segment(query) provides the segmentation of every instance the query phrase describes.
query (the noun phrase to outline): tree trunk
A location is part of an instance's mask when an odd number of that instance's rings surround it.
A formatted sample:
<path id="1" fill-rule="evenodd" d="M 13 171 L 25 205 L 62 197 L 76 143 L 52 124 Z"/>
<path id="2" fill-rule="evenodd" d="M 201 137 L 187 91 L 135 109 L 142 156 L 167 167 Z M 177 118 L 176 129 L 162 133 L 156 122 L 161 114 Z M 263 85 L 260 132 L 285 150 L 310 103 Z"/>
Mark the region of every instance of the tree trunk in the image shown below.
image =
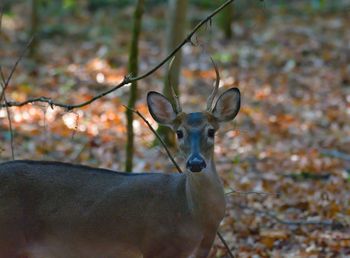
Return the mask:
<path id="1" fill-rule="evenodd" d="M 218 24 L 222 31 L 223 31 L 225 39 L 228 40 L 232 38 L 232 30 L 231 26 L 233 21 L 233 8 L 230 4 L 230 6 L 228 6 L 222 10 L 218 17 Z"/>
<path id="2" fill-rule="evenodd" d="M 132 36 L 130 48 L 128 69 L 130 74 L 134 77 L 138 75 L 138 47 L 139 37 L 141 29 L 141 24 L 144 5 L 144 0 L 138 0 L 134 12 L 133 21 Z M 130 88 L 128 105 L 129 109 L 126 110 L 127 126 L 127 137 L 126 152 L 125 171 L 130 172 L 132 171 L 133 165 L 134 140 L 133 119 L 133 113 L 131 109 L 134 109 L 137 96 L 137 82 L 133 82 Z"/>
<path id="3" fill-rule="evenodd" d="M 167 35 L 166 50 L 168 54 L 171 51 L 183 40 L 185 35 L 188 0 L 169 0 L 169 21 Z M 170 83 L 174 88 L 176 94 L 179 94 L 179 90 L 178 86 L 179 82 L 181 61 L 182 59 L 181 49 L 175 56 L 171 71 L 169 71 L 171 74 Z M 158 128 L 158 132 L 163 139 L 167 145 L 174 146 L 174 136 L 171 130 L 165 127 L 161 126 Z M 164 86 L 163 91 L 164 95 L 170 99 L 174 103 L 171 94 L 171 89 L 169 83 L 168 76 L 165 76 L 164 81 Z"/>
<path id="4" fill-rule="evenodd" d="M 39 43 L 38 36 L 39 17 L 38 10 L 39 6 L 38 5 L 38 0 L 31 0 L 30 2 L 31 16 L 31 20 L 30 37 L 34 37 L 30 46 L 29 53 L 30 57 L 34 58 L 35 60 L 37 57 L 37 51 Z"/>

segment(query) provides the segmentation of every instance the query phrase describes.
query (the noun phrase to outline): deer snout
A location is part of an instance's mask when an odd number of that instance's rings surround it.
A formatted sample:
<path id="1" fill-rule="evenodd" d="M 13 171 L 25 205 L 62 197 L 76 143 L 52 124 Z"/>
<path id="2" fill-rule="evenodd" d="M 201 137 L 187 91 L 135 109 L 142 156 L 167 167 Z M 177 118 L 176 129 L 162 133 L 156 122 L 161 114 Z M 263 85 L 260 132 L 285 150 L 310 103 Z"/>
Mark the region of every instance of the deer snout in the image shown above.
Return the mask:
<path id="1" fill-rule="evenodd" d="M 205 167 L 206 169 L 206 163 L 205 161 L 200 155 L 196 154 L 195 155 L 191 155 L 191 156 L 188 160 L 186 164 L 186 168 L 190 170 L 192 172 L 201 172 Z"/>

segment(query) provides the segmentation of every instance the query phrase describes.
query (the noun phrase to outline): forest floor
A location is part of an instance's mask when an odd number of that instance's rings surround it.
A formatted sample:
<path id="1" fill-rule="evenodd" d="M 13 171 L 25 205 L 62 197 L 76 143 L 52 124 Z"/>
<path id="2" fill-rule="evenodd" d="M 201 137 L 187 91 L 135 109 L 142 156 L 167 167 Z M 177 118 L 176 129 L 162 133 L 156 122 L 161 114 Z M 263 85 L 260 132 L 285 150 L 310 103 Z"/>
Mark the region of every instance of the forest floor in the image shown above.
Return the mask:
<path id="1" fill-rule="evenodd" d="M 180 89 L 185 111 L 195 110 L 199 106 L 203 108 L 216 76 L 208 55 L 214 56 L 220 70 L 222 88 L 238 87 L 242 94 L 242 108 L 235 121 L 224 126 L 217 136 L 215 150 L 217 167 L 227 192 L 227 213 L 220 230 L 236 257 L 350 257 L 350 12 L 342 11 L 318 13 L 286 12 L 271 10 L 260 9 L 248 12 L 233 23 L 233 40 L 224 40 L 215 25 L 200 32 L 194 46 L 185 45 Z M 67 103 L 80 103 L 120 82 L 126 73 L 131 8 L 112 15 L 108 10 L 96 12 L 93 17 L 87 12 L 74 16 L 65 16 L 58 19 L 45 17 L 36 60 L 26 57 L 20 63 L 6 92 L 7 99 L 21 101 L 31 97 L 44 96 Z M 34 159 L 57 160 L 120 170 L 124 169 L 126 130 L 124 113 L 129 87 L 123 88 L 85 107 L 68 112 L 63 109 L 42 104 L 36 104 L 10 108 L 14 137 L 14 151 L 16 159 Z M 26 43 L 28 27 L 28 16 L 23 5 L 14 6 L 12 15 L 4 15 L 2 24 L 0 58 L 6 76 Z M 145 71 L 157 64 L 164 55 L 165 16 L 163 8 L 154 8 L 146 12 L 144 29 L 140 46 L 140 71 Z M 175 171 L 163 149 L 153 145 L 154 136 L 140 119 L 136 118 L 134 125 L 136 133 L 134 171 Z M 138 110 L 156 127 L 147 110 L 145 96 L 148 90 L 161 90 L 163 82 L 163 71 L 161 70 L 139 82 Z M 0 161 L 11 160 L 10 134 L 6 109 L 0 110 Z M 224 246 L 217 239 L 212 257 L 228 257 Z M 176 157 L 181 165 L 181 157 Z"/>

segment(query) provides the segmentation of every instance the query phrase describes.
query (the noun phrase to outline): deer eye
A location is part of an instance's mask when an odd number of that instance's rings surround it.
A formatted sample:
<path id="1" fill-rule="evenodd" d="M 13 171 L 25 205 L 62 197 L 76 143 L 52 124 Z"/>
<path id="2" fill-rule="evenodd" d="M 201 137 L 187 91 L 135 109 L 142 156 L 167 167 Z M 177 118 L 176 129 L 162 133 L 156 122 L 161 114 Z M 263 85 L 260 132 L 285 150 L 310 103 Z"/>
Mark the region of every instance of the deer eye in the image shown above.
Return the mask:
<path id="1" fill-rule="evenodd" d="M 184 138 L 183 137 L 183 131 L 181 130 L 177 130 L 176 133 L 178 139 Z"/>
<path id="2" fill-rule="evenodd" d="M 207 130 L 209 131 L 207 133 L 208 137 L 213 138 L 215 134 L 215 130 L 211 128 Z"/>

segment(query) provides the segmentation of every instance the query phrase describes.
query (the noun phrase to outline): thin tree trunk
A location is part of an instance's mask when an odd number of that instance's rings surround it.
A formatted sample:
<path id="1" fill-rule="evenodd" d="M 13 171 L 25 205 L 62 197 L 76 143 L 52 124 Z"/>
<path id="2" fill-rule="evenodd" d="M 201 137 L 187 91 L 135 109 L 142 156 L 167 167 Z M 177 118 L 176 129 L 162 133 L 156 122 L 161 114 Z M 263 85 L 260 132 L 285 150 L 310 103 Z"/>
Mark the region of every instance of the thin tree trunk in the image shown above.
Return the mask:
<path id="1" fill-rule="evenodd" d="M 32 0 L 30 1 L 31 15 L 31 20 L 30 37 L 34 37 L 31 44 L 29 51 L 29 55 L 33 58 L 37 58 L 37 51 L 39 43 L 37 32 L 38 32 L 39 20 L 38 7 L 38 0 Z"/>
<path id="2" fill-rule="evenodd" d="M 185 34 L 188 0 L 169 0 L 169 22 L 167 36 L 166 49 L 167 53 L 174 49 L 183 39 Z M 182 54 L 180 50 L 175 56 L 171 71 L 169 71 L 171 74 L 170 82 L 174 89 L 177 95 L 179 94 L 179 90 L 178 86 L 179 82 L 181 61 L 182 59 Z M 157 131 L 166 143 L 171 146 L 174 145 L 174 136 L 171 130 L 165 127 L 160 126 Z M 164 81 L 164 85 L 163 92 L 174 104 L 174 101 L 171 96 L 171 90 L 167 76 L 165 76 Z"/>
<path id="3" fill-rule="evenodd" d="M 133 21 L 132 36 L 130 48 L 128 69 L 130 74 L 133 76 L 137 76 L 138 72 L 138 45 L 141 28 L 142 17 L 144 5 L 144 0 L 138 0 L 135 9 L 133 17 Z M 126 110 L 127 126 L 127 133 L 126 156 L 125 169 L 127 172 L 131 172 L 133 167 L 134 137 L 133 122 L 133 113 L 131 109 L 134 109 L 137 96 L 137 82 L 133 82 L 130 88 L 128 105 L 129 109 Z"/>
<path id="4" fill-rule="evenodd" d="M 222 31 L 223 31 L 225 39 L 228 40 L 232 38 L 232 31 L 231 27 L 233 20 L 233 7 L 231 6 L 229 6 L 222 10 L 218 17 L 218 24 Z"/>

